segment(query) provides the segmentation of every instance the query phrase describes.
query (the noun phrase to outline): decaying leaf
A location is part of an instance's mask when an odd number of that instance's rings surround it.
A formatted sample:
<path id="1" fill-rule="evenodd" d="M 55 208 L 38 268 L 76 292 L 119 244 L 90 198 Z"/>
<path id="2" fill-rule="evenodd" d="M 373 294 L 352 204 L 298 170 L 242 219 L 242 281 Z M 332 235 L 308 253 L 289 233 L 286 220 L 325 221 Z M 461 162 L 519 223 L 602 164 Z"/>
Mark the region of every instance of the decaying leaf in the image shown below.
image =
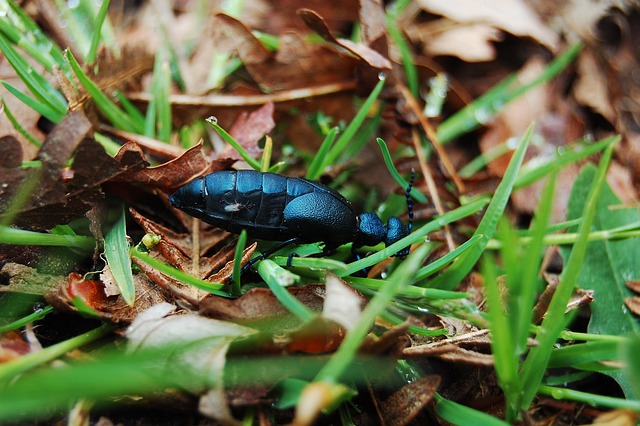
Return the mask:
<path id="1" fill-rule="evenodd" d="M 441 377 L 437 375 L 426 375 L 418 380 L 404 386 L 399 390 L 395 392 L 380 405 L 380 412 L 385 425 L 394 426 L 403 426 L 412 422 L 415 418 L 433 398 L 438 388 L 441 381 Z"/>
<path id="2" fill-rule="evenodd" d="M 236 324 L 191 314 L 183 314 L 176 312 L 176 307 L 167 303 L 163 303 L 154 306 L 141 313 L 125 332 L 131 351 L 166 347 L 172 349 L 167 358 L 170 362 L 168 374 L 179 370 L 184 376 L 183 387 L 195 393 L 204 393 L 200 405 L 201 412 L 217 420 L 232 420 L 223 390 L 223 371 L 229 344 L 235 339 L 253 334 L 256 330 Z"/>

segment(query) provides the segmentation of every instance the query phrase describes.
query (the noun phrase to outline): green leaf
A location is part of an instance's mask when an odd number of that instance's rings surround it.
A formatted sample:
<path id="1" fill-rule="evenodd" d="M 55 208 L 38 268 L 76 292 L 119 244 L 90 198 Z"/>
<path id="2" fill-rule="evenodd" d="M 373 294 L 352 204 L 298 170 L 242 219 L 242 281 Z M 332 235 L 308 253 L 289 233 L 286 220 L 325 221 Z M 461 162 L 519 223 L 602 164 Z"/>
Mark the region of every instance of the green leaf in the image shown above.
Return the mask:
<path id="1" fill-rule="evenodd" d="M 134 285 L 129 252 L 129 247 L 126 234 L 125 219 L 124 209 L 122 209 L 121 215 L 116 223 L 110 231 L 105 235 L 105 255 L 110 269 L 114 279 L 120 290 L 123 298 L 131 307 L 135 300 L 135 285 Z"/>
<path id="2" fill-rule="evenodd" d="M 595 241 L 590 243 L 579 273 L 578 280 L 580 288 L 594 290 L 594 301 L 591 305 L 591 317 L 588 327 L 588 332 L 596 334 L 628 335 L 640 333 L 640 322 L 629 312 L 624 303 L 625 298 L 632 296 L 632 292 L 626 288 L 625 281 L 640 279 L 640 238 L 631 238 L 621 240 Z M 592 232 L 619 227 L 638 222 L 640 218 L 637 207 L 620 208 L 621 202 L 606 183 L 597 202 Z M 573 187 L 567 208 L 567 219 L 571 220 L 579 217 L 585 204 L 588 191 L 594 178 L 595 168 L 592 164 L 583 168 Z M 608 373 L 619 382 L 627 396 L 632 394 L 627 376 L 619 372 Z M 560 252 L 565 263 L 571 252 L 571 248 L 563 247 Z"/>

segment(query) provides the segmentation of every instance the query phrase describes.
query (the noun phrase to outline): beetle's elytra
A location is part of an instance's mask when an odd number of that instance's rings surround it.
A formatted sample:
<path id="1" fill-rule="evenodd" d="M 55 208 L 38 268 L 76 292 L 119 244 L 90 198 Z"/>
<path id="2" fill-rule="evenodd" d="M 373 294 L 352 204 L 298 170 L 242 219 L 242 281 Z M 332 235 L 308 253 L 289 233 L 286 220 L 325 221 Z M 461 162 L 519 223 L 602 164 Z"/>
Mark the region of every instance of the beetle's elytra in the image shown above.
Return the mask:
<path id="1" fill-rule="evenodd" d="M 352 241 L 356 247 L 384 242 L 389 245 L 408 235 L 409 231 L 406 225 L 396 217 L 390 218 L 386 226 L 374 212 L 357 215 L 349 201 L 336 191 L 322 184 L 304 179 L 248 170 L 236 171 L 219 171 L 194 180 L 179 189 L 169 198 L 173 206 L 191 215 L 215 226 L 233 233 L 239 233 L 245 228 L 249 236 L 260 239 L 278 241 L 295 240 L 301 242 L 323 242 L 329 247 L 335 247 Z"/>

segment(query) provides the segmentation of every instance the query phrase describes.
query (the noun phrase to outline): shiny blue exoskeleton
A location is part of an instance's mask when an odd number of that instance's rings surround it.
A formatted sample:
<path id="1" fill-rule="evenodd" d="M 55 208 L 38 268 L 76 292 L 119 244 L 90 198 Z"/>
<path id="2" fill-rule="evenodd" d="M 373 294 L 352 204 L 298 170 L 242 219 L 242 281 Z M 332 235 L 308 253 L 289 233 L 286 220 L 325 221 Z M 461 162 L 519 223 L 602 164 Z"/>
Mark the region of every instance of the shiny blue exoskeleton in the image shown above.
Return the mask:
<path id="1" fill-rule="evenodd" d="M 278 248 L 291 243 L 324 242 L 328 250 L 351 241 L 355 247 L 375 245 L 383 241 L 388 246 L 409 234 L 410 230 L 398 217 L 391 217 L 385 225 L 375 213 L 357 214 L 347 199 L 336 191 L 322 184 L 304 179 L 248 170 L 234 171 L 219 171 L 194 180 L 179 189 L 169 198 L 173 206 L 210 224 L 233 233 L 239 233 L 245 228 L 249 236 L 260 239 L 284 242 Z M 408 255 L 408 249 L 396 254 L 400 256 Z"/>

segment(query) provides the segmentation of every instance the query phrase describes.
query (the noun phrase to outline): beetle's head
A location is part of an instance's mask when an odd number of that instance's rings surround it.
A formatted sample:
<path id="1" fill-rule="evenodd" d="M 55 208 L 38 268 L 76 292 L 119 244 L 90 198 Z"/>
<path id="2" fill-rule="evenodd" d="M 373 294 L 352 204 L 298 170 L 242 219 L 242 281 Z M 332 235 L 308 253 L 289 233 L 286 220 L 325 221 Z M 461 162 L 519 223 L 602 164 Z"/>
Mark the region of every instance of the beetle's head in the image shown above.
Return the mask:
<path id="1" fill-rule="evenodd" d="M 399 218 L 395 217 L 390 217 L 387 223 L 387 230 L 386 237 L 384 241 L 386 246 L 388 246 L 398 241 L 406 236 L 410 233 L 409 229 Z M 406 248 L 396 253 L 395 256 L 403 257 L 409 255 L 409 247 Z"/>
<path id="2" fill-rule="evenodd" d="M 358 244 L 370 246 L 383 242 L 388 246 L 403 238 L 409 234 L 409 229 L 401 220 L 396 217 L 391 217 L 385 225 L 379 217 L 374 213 L 364 213 L 359 215 L 358 228 L 358 236 L 356 240 Z M 406 256 L 408 253 L 408 248 L 396 253 L 396 256 Z"/>

